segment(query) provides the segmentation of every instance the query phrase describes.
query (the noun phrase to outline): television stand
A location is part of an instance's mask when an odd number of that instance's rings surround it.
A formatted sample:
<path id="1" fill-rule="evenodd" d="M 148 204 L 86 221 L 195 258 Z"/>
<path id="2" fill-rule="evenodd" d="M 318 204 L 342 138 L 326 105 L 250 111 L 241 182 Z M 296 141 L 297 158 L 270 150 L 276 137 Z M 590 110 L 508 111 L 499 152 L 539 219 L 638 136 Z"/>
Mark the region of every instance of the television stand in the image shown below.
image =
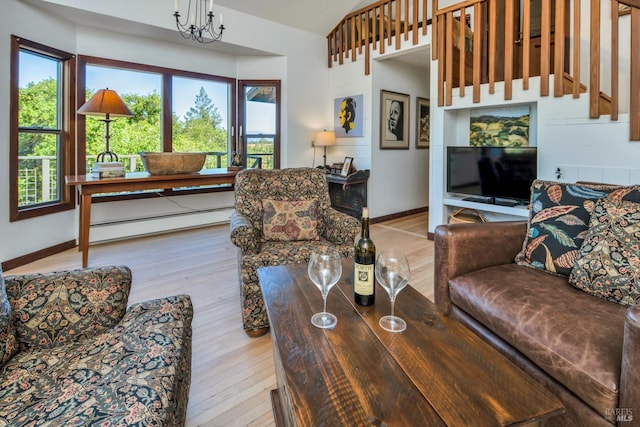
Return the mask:
<path id="1" fill-rule="evenodd" d="M 521 205 L 517 200 L 500 198 L 484 196 L 468 196 L 461 199 L 464 201 L 479 203 L 489 204 L 501 206 L 511 207 L 515 207 Z"/>
<path id="2" fill-rule="evenodd" d="M 499 221 L 520 220 L 528 218 L 529 212 L 527 205 L 523 203 L 517 204 L 515 200 L 501 199 L 497 201 L 506 203 L 489 203 L 486 198 L 477 196 L 447 194 L 444 199 L 445 213 L 447 215 L 457 208 L 466 208 L 478 210 L 490 221 Z M 481 200 L 480 202 L 473 200 L 468 200 L 469 198 Z"/>
<path id="3" fill-rule="evenodd" d="M 468 196 L 461 199 L 464 201 L 479 203 L 483 203 L 490 204 L 492 203 L 492 198 L 488 197 L 478 196 Z"/>
<path id="4" fill-rule="evenodd" d="M 502 199 L 496 198 L 492 203 L 501 206 L 514 207 L 520 205 L 520 202 L 517 201 L 512 199 Z"/>

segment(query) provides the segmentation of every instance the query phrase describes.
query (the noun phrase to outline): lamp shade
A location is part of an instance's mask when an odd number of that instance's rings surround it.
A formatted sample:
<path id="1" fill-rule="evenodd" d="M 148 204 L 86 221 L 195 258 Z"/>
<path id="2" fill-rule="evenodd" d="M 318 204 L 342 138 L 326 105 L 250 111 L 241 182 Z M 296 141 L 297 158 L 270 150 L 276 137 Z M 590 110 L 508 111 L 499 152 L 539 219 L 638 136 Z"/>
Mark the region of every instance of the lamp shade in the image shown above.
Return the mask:
<path id="1" fill-rule="evenodd" d="M 315 137 L 314 144 L 317 146 L 328 146 L 336 144 L 336 136 L 334 131 L 320 131 L 315 133 Z"/>
<path id="2" fill-rule="evenodd" d="M 134 115 L 131 111 L 115 91 L 107 88 L 105 89 L 101 89 L 97 92 L 78 110 L 78 114 L 104 116 L 108 115 L 113 116 L 118 116 L 129 117 Z"/>

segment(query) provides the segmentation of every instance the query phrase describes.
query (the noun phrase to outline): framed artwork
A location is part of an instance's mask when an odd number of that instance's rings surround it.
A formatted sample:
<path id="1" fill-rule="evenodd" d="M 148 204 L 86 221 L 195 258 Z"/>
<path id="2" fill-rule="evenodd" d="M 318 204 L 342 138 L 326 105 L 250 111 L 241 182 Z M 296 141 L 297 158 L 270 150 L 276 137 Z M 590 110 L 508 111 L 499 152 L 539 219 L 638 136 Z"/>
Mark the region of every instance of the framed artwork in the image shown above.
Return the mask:
<path id="1" fill-rule="evenodd" d="M 380 149 L 409 149 L 409 95 L 383 90 L 381 90 L 380 135 Z"/>
<path id="2" fill-rule="evenodd" d="M 344 177 L 348 176 L 353 162 L 353 158 L 351 157 L 345 157 L 344 163 L 341 171 L 340 176 Z"/>
<path id="3" fill-rule="evenodd" d="M 415 148 L 429 148 L 430 136 L 429 138 L 430 124 L 430 102 L 428 99 L 417 97 L 416 108 L 416 137 Z"/>
<path id="4" fill-rule="evenodd" d="M 355 95 L 353 96 L 340 97 L 334 99 L 334 130 L 337 137 L 360 137 L 364 136 L 363 115 L 363 95 Z"/>
<path id="5" fill-rule="evenodd" d="M 470 128 L 469 145 L 473 146 L 482 147 L 498 146 L 499 147 L 525 147 L 529 146 L 529 133 L 530 111 L 529 106 L 499 107 L 472 109 L 470 116 Z"/>

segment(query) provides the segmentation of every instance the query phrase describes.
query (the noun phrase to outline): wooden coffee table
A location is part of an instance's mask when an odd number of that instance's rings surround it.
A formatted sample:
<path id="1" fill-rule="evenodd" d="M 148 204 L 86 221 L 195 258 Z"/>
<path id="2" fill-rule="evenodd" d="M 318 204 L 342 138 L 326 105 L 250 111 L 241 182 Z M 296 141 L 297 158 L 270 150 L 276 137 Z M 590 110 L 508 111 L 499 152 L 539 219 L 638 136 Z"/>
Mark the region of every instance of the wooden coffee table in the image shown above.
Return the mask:
<path id="1" fill-rule="evenodd" d="M 564 412 L 563 404 L 546 389 L 460 323 L 438 313 L 434 304 L 409 285 L 400 293 L 396 301 L 396 314 L 407 322 L 407 329 L 401 333 L 388 333 L 378 325 L 379 318 L 390 313 L 389 298 L 384 290 L 377 284 L 375 306 L 361 307 L 353 302 L 353 261 L 344 261 L 342 280 L 329 292 L 326 309 L 337 316 L 338 322 L 334 329 L 323 330 L 312 326 L 310 319 L 313 314 L 322 310 L 322 299 L 319 291 L 307 277 L 307 264 L 259 268 L 258 274 L 270 321 L 278 388 L 271 393 L 276 424 L 288 426 L 350 426 L 373 425 L 396 426 L 490 426 L 535 423 Z"/>

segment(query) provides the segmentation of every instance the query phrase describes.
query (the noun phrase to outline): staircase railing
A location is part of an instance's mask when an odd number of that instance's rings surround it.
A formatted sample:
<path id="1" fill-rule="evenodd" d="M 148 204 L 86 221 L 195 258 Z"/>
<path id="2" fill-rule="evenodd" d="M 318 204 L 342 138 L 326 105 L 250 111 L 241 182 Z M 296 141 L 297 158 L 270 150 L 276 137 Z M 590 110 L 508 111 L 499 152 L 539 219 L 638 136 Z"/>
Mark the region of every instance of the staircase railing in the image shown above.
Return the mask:
<path id="1" fill-rule="evenodd" d="M 431 22 L 427 18 L 429 0 L 382 0 L 346 15 L 330 33 L 327 37 L 328 47 L 328 65 L 330 69 L 335 61 L 342 65 L 347 58 L 356 62 L 358 55 L 365 55 L 365 74 L 370 75 L 370 60 L 371 50 L 379 50 L 380 53 L 384 53 L 386 48 L 393 46 L 397 49 L 401 48 L 402 39 L 408 42 L 410 34 L 413 45 L 417 44 L 419 40 L 419 33 L 427 35 L 427 25 Z"/>
<path id="2" fill-rule="evenodd" d="M 347 15 L 328 35 L 328 66 L 348 60 L 356 61 L 359 55 L 365 55 L 365 75 L 370 73 L 371 50 L 378 50 L 381 54 L 388 48 L 400 49 L 403 40 L 418 44 L 420 32 L 425 36 L 433 15 L 431 52 L 437 62 L 438 84 L 438 106 L 452 105 L 454 89 L 459 90 L 459 97 L 465 97 L 467 88 L 471 85 L 474 104 L 481 102 L 481 84 L 488 84 L 489 93 L 495 93 L 496 82 L 503 82 L 505 100 L 513 99 L 513 80 L 522 79 L 522 89 L 528 90 L 530 77 L 540 76 L 540 97 L 550 96 L 550 82 L 553 78 L 553 96 L 560 97 L 569 94 L 577 98 L 582 93 L 589 91 L 589 117 L 596 118 L 609 113 L 612 121 L 618 120 L 621 100 L 620 93 L 621 82 L 629 91 L 630 140 L 640 140 L 640 0 L 524 0 L 468 0 L 440 9 L 438 0 L 432 0 L 428 11 L 429 0 L 382 0 Z M 582 22 L 589 22 L 589 36 L 588 57 L 582 59 Z M 603 93 L 602 66 L 610 70 L 609 94 Z M 581 62 L 589 63 L 588 86 L 581 83 Z M 628 36 L 630 52 L 620 53 L 622 36 Z M 610 30 L 610 45 L 603 47 L 601 41 L 603 32 Z M 621 15 L 630 15 L 623 28 L 629 28 L 628 35 L 620 30 Z M 629 62 L 628 76 L 620 67 L 621 58 Z M 610 63 L 605 64 L 602 57 L 611 52 Z M 610 2 L 611 16 L 602 13 Z"/>
<path id="3" fill-rule="evenodd" d="M 531 0 L 522 0 L 522 15 L 518 16 L 515 0 L 469 0 L 436 11 L 436 29 L 433 34 L 433 58 L 438 59 L 439 91 L 438 105 L 451 105 L 453 88 L 458 87 L 463 98 L 466 84 L 473 84 L 473 102 L 480 102 L 480 84 L 489 83 L 489 93 L 495 93 L 495 82 L 504 82 L 504 95 L 507 100 L 512 99 L 514 79 L 522 79 L 525 91 L 529 88 L 529 78 L 535 75 L 541 77 L 540 96 L 548 96 L 550 79 L 552 72 L 554 77 L 554 96 L 563 96 L 566 90 L 564 80 L 565 72 L 576 77 L 580 72 L 580 49 L 574 49 L 573 61 L 569 61 L 567 53 L 570 43 L 569 33 L 571 16 L 565 13 L 568 9 L 574 12 L 573 38 L 580 41 L 580 0 L 573 0 L 574 8 L 568 8 L 568 0 L 555 1 L 555 10 L 551 11 L 551 1 L 540 1 L 539 17 L 533 29 L 532 24 Z M 574 81 L 569 93 L 580 96 L 579 76 Z M 455 44 L 457 40 L 467 40 L 473 38 L 462 50 Z M 552 30 L 552 15 L 555 22 Z"/>
<path id="4" fill-rule="evenodd" d="M 611 24 L 611 62 L 610 66 L 611 74 L 611 120 L 618 120 L 620 73 L 619 60 L 622 56 L 620 51 L 619 26 L 621 13 L 619 9 L 626 9 L 625 13 L 630 15 L 629 31 L 630 51 L 628 55 L 629 61 L 629 106 L 630 140 L 640 140 L 640 0 L 611 0 L 612 19 Z M 590 118 L 597 118 L 602 114 L 607 114 L 601 110 L 599 103 L 593 94 L 599 93 L 601 80 L 600 75 L 600 54 L 601 50 L 600 41 L 600 33 L 602 22 L 598 0 L 591 0 L 590 40 L 591 62 L 590 91 Z"/>
<path id="5" fill-rule="evenodd" d="M 468 0 L 448 7 L 436 10 L 432 35 L 432 55 L 438 62 L 438 106 L 452 105 L 454 89 L 458 89 L 460 98 L 465 96 L 466 86 L 472 86 L 474 104 L 481 101 L 480 84 L 488 83 L 489 93 L 495 93 L 495 82 L 504 82 L 504 99 L 512 100 L 514 79 L 522 79 L 523 90 L 529 90 L 529 77 L 540 76 L 540 97 L 549 96 L 551 77 L 554 82 L 553 96 L 560 97 L 568 94 L 577 97 L 588 89 L 581 84 L 580 65 L 582 60 L 580 43 L 582 14 L 588 12 L 589 32 L 589 117 L 596 118 L 603 114 L 610 114 L 612 120 L 617 120 L 620 101 L 619 90 L 621 74 L 619 65 L 621 56 L 630 59 L 629 83 L 629 100 L 630 140 L 640 140 L 640 0 L 611 0 L 611 17 L 603 16 L 603 1 L 591 0 L 589 10 L 580 10 L 586 2 L 579 0 L 556 0 L 554 8 L 551 1 L 517 0 L 522 8 L 517 8 L 516 0 Z M 620 51 L 620 6 L 627 6 L 630 14 L 630 52 L 623 56 Z M 611 28 L 610 40 L 611 64 L 602 64 L 601 30 Z M 601 90 L 602 77 L 600 70 L 605 65 L 611 70 L 610 95 L 603 94 Z"/>

